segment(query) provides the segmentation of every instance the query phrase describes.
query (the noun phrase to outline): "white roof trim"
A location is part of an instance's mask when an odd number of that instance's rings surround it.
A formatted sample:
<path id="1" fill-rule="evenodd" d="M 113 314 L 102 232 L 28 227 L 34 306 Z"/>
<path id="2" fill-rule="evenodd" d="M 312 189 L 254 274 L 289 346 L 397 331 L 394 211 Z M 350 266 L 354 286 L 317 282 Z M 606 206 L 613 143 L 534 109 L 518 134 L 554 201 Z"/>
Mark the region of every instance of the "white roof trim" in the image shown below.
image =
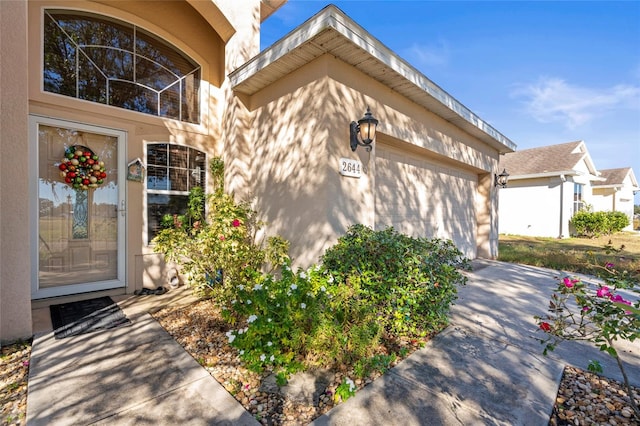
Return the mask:
<path id="1" fill-rule="evenodd" d="M 230 83 L 234 90 L 247 95 L 252 95 L 262 88 L 267 86 L 268 82 L 257 88 L 243 84 L 269 66 L 286 57 L 326 31 L 332 31 L 340 35 L 349 43 L 366 52 L 378 65 L 388 68 L 395 77 L 399 77 L 412 86 L 419 89 L 422 95 L 407 97 L 447 120 L 468 131 L 479 131 L 486 136 L 480 138 L 495 146 L 502 153 L 515 151 L 516 147 L 514 143 L 491 126 L 380 42 L 336 7 L 330 4 L 314 16 L 230 74 Z M 330 53 L 347 63 L 351 63 L 343 48 L 332 50 L 326 48 L 322 53 Z M 427 105 L 434 100 L 438 102 L 440 109 Z M 315 49 L 323 49 L 319 44 L 314 44 Z M 463 119 L 453 121 L 452 116 Z M 425 93 L 431 100 L 425 99 Z"/>
<path id="2" fill-rule="evenodd" d="M 553 171 L 549 172 L 535 173 L 519 175 L 510 175 L 509 180 L 529 179 L 538 178 L 568 176 L 585 176 L 589 177 L 588 181 L 605 181 L 606 179 L 595 175 L 574 170 L 568 170 L 566 171 Z"/>

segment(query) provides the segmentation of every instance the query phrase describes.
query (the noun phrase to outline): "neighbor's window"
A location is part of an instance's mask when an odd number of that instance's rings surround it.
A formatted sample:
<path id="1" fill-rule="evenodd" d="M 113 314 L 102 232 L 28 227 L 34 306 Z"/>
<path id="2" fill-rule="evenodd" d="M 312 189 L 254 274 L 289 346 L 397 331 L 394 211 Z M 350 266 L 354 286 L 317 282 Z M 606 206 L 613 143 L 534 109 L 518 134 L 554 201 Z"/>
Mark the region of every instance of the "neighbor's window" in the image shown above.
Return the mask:
<path id="1" fill-rule="evenodd" d="M 134 25 L 107 17 L 78 11 L 50 10 L 44 11 L 44 69 L 43 82 L 45 91 L 144 113 L 191 123 L 200 123 L 199 89 L 201 68 L 184 53 L 152 34 Z"/>
<path id="2" fill-rule="evenodd" d="M 187 208 L 189 190 L 195 186 L 205 187 L 205 173 L 206 157 L 203 152 L 189 147 L 174 144 L 162 143 L 151 143 L 146 146 L 147 154 L 147 176 L 146 180 L 147 198 L 147 219 L 148 225 L 147 234 L 149 243 L 161 229 L 162 218 L 166 215 L 181 215 L 185 213 Z"/>
<path id="3" fill-rule="evenodd" d="M 583 192 L 584 184 L 574 183 L 574 195 L 573 212 L 574 214 L 578 212 L 583 209 L 584 205 L 583 198 Z"/>

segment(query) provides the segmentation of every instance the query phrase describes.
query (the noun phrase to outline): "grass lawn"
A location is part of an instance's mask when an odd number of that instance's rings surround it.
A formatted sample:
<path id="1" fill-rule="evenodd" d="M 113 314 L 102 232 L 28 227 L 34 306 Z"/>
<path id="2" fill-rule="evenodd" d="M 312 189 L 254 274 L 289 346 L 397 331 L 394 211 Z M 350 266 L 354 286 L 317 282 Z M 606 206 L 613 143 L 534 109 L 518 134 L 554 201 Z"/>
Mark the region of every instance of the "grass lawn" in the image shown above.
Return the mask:
<path id="1" fill-rule="evenodd" d="M 506 235 L 499 235 L 499 260 L 508 262 L 525 264 L 599 276 L 604 272 L 604 265 L 610 263 L 614 265 L 613 269 L 619 272 L 628 271 L 636 282 L 640 281 L 640 234 L 631 232 L 621 232 L 613 235 L 590 239 L 584 238 L 572 238 L 562 239 Z"/>

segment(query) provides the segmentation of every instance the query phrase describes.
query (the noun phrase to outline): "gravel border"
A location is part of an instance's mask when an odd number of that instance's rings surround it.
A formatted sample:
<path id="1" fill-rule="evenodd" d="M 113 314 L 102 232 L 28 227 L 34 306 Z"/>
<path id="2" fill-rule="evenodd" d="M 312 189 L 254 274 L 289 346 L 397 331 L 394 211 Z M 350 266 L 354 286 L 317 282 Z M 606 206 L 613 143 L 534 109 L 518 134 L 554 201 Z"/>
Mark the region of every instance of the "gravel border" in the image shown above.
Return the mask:
<path id="1" fill-rule="evenodd" d="M 238 358 L 236 350 L 228 345 L 225 333 L 228 328 L 211 301 L 203 300 L 187 306 L 164 308 L 153 314 L 154 318 L 214 377 L 253 415 L 264 425 L 296 425 L 305 424 L 328 411 L 341 401 L 335 400 L 335 389 L 345 376 L 353 377 L 352 372 L 346 371 L 321 372 L 327 379 L 325 388 L 316 390 L 313 400 L 296 399 L 296 392 L 279 392 L 274 384 L 273 377 L 267 374 L 259 375 L 245 369 Z M 568 365 L 564 371 L 549 424 L 551 426 L 576 425 L 640 425 L 640 420 L 634 418 L 627 397 L 627 393 L 622 383 Z M 27 389 L 31 348 L 31 341 L 3 346 L 0 359 L 0 425 L 26 425 Z M 382 374 L 378 372 L 365 380 L 355 380 L 356 387 L 362 388 Z M 638 403 L 640 404 L 640 388 L 634 387 Z"/>

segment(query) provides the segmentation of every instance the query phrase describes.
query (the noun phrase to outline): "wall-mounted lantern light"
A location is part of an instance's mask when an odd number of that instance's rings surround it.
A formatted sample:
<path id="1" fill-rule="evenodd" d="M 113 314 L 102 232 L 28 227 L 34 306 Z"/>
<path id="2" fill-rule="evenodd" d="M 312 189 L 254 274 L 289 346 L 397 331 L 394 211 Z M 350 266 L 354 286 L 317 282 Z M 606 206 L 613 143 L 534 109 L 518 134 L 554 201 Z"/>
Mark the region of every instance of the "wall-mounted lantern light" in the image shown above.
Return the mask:
<path id="1" fill-rule="evenodd" d="M 498 175 L 494 174 L 494 186 L 497 187 L 505 188 L 507 185 L 507 183 L 509 175 L 506 171 L 506 169 L 503 169 L 503 172 Z"/>
<path id="2" fill-rule="evenodd" d="M 368 153 L 372 150 L 371 144 L 375 138 L 378 120 L 373 117 L 368 106 L 367 110 L 363 118 L 357 122 L 353 121 L 350 124 L 350 145 L 352 151 L 356 151 L 357 145 L 363 146 Z"/>

